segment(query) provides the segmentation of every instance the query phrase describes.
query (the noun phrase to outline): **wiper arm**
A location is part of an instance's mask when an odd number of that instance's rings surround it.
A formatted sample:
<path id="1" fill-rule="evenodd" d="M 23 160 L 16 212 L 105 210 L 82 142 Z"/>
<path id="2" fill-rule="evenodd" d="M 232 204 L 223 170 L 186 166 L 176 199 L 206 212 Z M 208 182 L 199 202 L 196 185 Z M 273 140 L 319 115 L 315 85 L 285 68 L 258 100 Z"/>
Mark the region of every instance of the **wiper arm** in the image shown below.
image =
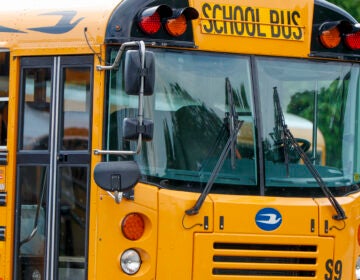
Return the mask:
<path id="1" fill-rule="evenodd" d="M 302 149 L 297 142 L 291 132 L 286 125 L 278 94 L 276 86 L 274 88 L 274 93 L 273 93 L 275 109 L 279 115 L 277 121 L 276 119 L 277 125 L 281 123 L 281 132 L 285 146 L 289 143 L 294 147 L 297 152 L 307 168 L 314 178 L 320 187 L 323 192 L 330 202 L 337 213 L 337 214 L 333 216 L 333 219 L 338 220 L 343 220 L 347 218 L 344 210 L 326 185 L 318 171 L 312 163 L 310 159 L 307 155 Z M 288 147 L 284 147 L 285 150 Z"/>
<path id="2" fill-rule="evenodd" d="M 206 197 L 209 193 L 213 185 L 218 174 L 222 167 L 228 153 L 235 141 L 237 136 L 238 132 L 243 124 L 245 122 L 243 121 L 236 121 L 236 123 L 235 127 L 226 143 L 224 148 L 216 164 L 206 185 L 203 191 L 196 202 L 193 207 L 185 211 L 185 214 L 190 215 L 197 215 Z"/>
<path id="3" fill-rule="evenodd" d="M 229 113 L 228 111 L 227 116 L 229 123 L 229 129 L 230 135 L 232 134 L 235 129 L 235 124 L 237 121 L 237 115 L 234 100 L 233 91 L 231 83 L 228 77 L 226 77 L 225 80 L 225 88 L 226 96 L 228 100 L 229 108 Z M 235 165 L 236 151 L 235 143 L 234 141 L 231 145 L 231 165 L 233 169 L 235 169 Z"/>

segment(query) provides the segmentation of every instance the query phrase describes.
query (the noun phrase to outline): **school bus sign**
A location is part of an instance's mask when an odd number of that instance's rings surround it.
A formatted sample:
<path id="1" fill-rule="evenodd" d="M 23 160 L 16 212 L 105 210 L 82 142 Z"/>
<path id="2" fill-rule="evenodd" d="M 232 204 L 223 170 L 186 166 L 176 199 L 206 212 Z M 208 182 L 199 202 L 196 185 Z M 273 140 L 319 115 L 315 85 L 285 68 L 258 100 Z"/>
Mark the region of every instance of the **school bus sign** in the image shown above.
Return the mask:
<path id="1" fill-rule="evenodd" d="M 229 0 L 225 1 L 217 0 L 204 0 L 201 2 L 194 2 L 194 7 L 199 13 L 199 18 L 193 22 L 194 34 L 194 41 L 198 50 L 233 53 L 267 55 L 287 57 L 300 57 L 307 58 L 310 56 L 310 52 L 314 6 L 312 1 L 296 0 L 287 1 L 279 0 L 270 1 L 266 0 L 253 1 L 249 0 L 237 1 L 239 0 Z"/>
<path id="2" fill-rule="evenodd" d="M 245 6 L 220 4 L 204 2 L 201 7 L 202 15 L 201 20 L 201 33 L 207 34 L 249 37 L 253 37 L 271 39 L 277 39 L 303 41 L 304 39 L 304 26 L 302 22 L 303 16 L 300 10 L 296 10 L 268 8 Z"/>

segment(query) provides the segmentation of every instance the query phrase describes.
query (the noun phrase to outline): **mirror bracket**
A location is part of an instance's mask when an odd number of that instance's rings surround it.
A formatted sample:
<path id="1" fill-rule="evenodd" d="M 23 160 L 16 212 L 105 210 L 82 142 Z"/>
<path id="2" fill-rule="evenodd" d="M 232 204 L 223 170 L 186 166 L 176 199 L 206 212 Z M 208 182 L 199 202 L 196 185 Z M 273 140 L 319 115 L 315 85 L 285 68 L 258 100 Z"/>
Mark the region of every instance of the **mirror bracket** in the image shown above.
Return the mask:
<path id="1" fill-rule="evenodd" d="M 143 41 L 130 41 L 132 42 L 127 42 L 123 43 L 119 49 L 119 50 L 112 65 L 108 66 L 102 65 L 97 65 L 96 68 L 98 71 L 109 70 L 114 70 L 118 69 L 121 59 L 122 56 L 126 48 L 133 47 L 138 47 L 141 49 L 143 44 L 144 48 L 145 47 Z"/>
<path id="2" fill-rule="evenodd" d="M 143 118 L 144 105 L 143 104 L 144 95 L 152 95 L 145 92 L 145 76 L 153 75 L 149 71 L 145 66 L 146 55 L 145 48 L 145 43 L 142 41 L 133 41 L 131 42 L 126 42 L 121 45 L 115 59 L 113 64 L 109 66 L 98 65 L 96 68 L 100 71 L 118 69 L 120 64 L 121 58 L 126 48 L 133 47 L 139 47 L 141 68 L 139 70 L 140 82 L 140 86 L 138 95 L 139 97 L 139 101 L 138 116 L 137 121 L 140 128 L 138 135 L 131 138 L 131 140 L 137 140 L 137 146 L 135 150 L 122 151 L 120 150 L 108 150 L 94 149 L 94 154 L 97 155 L 136 155 L 141 152 L 142 142 L 144 140 L 151 140 L 152 136 L 147 133 L 149 130 L 152 134 L 153 129 L 151 124 L 149 127 L 149 122 Z M 148 130 L 144 134 L 142 131 L 142 129 Z M 152 88 L 152 86 L 149 87 Z"/>

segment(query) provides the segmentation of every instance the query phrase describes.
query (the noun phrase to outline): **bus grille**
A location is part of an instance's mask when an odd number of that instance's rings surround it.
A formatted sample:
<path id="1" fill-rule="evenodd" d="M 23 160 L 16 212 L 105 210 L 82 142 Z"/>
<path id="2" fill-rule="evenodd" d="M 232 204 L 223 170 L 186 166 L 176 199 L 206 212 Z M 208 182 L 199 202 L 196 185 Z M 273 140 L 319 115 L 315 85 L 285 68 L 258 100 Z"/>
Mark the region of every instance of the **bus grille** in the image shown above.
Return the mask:
<path id="1" fill-rule="evenodd" d="M 238 234 L 210 234 L 208 235 L 199 233 L 195 234 L 194 261 L 193 280 L 209 279 L 213 280 L 234 279 L 290 279 L 294 280 L 305 279 L 323 279 L 325 267 L 326 257 L 333 254 L 333 239 L 324 237 L 306 236 L 242 235 Z"/>
<path id="2" fill-rule="evenodd" d="M 225 275 L 268 276 L 283 276 L 314 277 L 316 273 L 315 268 L 316 262 L 316 258 L 314 255 L 298 257 L 296 253 L 309 253 L 317 251 L 317 246 L 309 245 L 282 245 L 260 244 L 225 243 L 224 243 L 214 243 L 213 246 L 214 250 L 212 275 Z M 249 268 L 251 264 L 256 264 L 258 268 L 254 269 L 250 269 L 245 267 L 241 267 L 241 264 L 247 265 Z M 307 266 L 301 269 L 301 265 L 314 265 L 313 269 L 311 269 Z M 236 268 L 237 264 L 240 264 L 240 266 Z M 284 256 L 286 255 L 294 255 L 292 256 Z M 234 268 L 230 268 L 233 264 Z"/>

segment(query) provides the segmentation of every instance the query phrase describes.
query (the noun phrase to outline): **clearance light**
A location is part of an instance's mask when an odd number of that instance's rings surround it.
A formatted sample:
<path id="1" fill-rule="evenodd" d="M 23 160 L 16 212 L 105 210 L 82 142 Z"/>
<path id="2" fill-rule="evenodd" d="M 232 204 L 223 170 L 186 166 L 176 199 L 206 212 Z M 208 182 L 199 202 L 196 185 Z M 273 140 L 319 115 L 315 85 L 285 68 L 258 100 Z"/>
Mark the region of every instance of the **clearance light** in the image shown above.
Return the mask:
<path id="1" fill-rule="evenodd" d="M 184 15 L 180 15 L 180 16 L 174 19 L 170 19 L 166 21 L 165 27 L 168 33 L 171 35 L 176 37 L 181 35 L 186 31 L 187 27 L 187 23 L 186 19 Z"/>
<path id="2" fill-rule="evenodd" d="M 340 44 L 341 40 L 341 34 L 339 28 L 336 26 L 334 26 L 329 29 L 325 30 L 322 31 L 320 35 L 320 40 L 323 46 L 327 48 L 334 48 L 338 46 Z"/>
<path id="3" fill-rule="evenodd" d="M 143 219 L 141 215 L 137 213 L 131 213 L 126 216 L 123 220 L 121 226 L 122 232 L 125 237 L 130 240 L 137 240 L 141 238 L 144 232 L 145 228 L 145 224 Z"/>
<path id="4" fill-rule="evenodd" d="M 152 7 L 146 9 L 141 12 L 138 18 L 138 24 L 141 30 L 145 33 L 149 35 L 151 35 L 157 33 L 160 29 L 162 24 L 162 20 L 171 16 L 172 16 L 172 10 L 169 6 L 165 5 L 161 5 Z"/>
<path id="5" fill-rule="evenodd" d="M 139 23 L 140 28 L 146 33 L 150 35 L 158 32 L 161 26 L 161 23 L 160 16 L 156 11 L 153 15 L 146 17 L 143 18 Z"/>
<path id="6" fill-rule="evenodd" d="M 173 10 L 173 16 L 167 20 L 166 24 L 165 25 L 166 31 L 172 36 L 176 37 L 180 36 L 186 32 L 187 26 L 188 21 L 191 20 L 198 18 L 199 14 L 196 9 L 189 7 L 185 7 L 187 8 L 177 9 Z"/>
<path id="7" fill-rule="evenodd" d="M 345 38 L 345 42 L 347 46 L 348 47 L 353 50 L 359 50 L 360 48 L 360 31 L 359 31 L 355 33 L 346 34 Z"/>
<path id="8" fill-rule="evenodd" d="M 124 251 L 122 255 L 121 254 L 120 263 L 121 267 L 124 272 L 129 275 L 132 275 L 138 272 L 141 266 L 141 258 L 139 254 L 136 250 L 132 249 L 127 249 L 129 250 Z"/>

